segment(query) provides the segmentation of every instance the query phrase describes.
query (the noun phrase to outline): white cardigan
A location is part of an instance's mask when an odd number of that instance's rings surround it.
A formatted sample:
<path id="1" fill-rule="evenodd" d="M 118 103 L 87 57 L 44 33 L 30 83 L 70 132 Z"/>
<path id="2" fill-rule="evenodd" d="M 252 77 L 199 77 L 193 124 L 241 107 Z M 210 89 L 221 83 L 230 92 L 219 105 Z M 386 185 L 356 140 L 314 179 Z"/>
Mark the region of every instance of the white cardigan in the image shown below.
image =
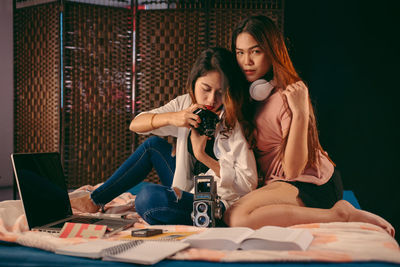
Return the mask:
<path id="1" fill-rule="evenodd" d="M 204 175 L 212 175 L 217 183 L 217 192 L 226 207 L 227 208 L 242 196 L 255 189 L 257 185 L 257 174 L 255 157 L 246 140 L 241 130 L 239 123 L 237 123 L 227 139 L 221 133 L 223 127 L 221 122 L 217 126 L 214 147 L 214 153 L 220 164 L 220 177 L 217 176 L 211 168 Z M 187 148 L 187 141 L 189 132 L 188 128 L 169 125 L 142 134 L 154 134 L 160 136 L 173 136 L 177 138 L 176 155 L 176 167 L 172 186 L 188 192 L 194 190 L 194 183 L 193 164 Z M 147 113 L 157 113 L 176 112 L 187 108 L 193 103 L 188 93 L 177 97 L 165 105 L 147 112 L 141 112 L 138 116 Z"/>

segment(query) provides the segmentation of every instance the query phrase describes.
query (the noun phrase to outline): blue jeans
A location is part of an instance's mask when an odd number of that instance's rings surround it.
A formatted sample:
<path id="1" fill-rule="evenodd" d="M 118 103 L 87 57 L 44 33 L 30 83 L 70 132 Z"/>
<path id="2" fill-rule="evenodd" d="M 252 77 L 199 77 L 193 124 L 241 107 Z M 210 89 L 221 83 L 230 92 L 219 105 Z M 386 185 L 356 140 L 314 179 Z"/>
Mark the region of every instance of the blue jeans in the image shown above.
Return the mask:
<path id="1" fill-rule="evenodd" d="M 156 184 L 150 184 L 141 190 L 136 197 L 135 202 L 136 210 L 141 217 L 148 223 L 152 225 L 174 224 L 189 225 L 193 225 L 191 214 L 193 210 L 194 195 L 188 192 L 184 191 L 181 192 L 182 194 L 180 198 L 177 197 L 174 190 L 170 187 Z M 226 227 L 226 224 L 221 220 L 216 219 L 216 226 L 222 226 Z M 223 214 L 225 210 L 224 203 L 220 202 Z"/>
<path id="2" fill-rule="evenodd" d="M 183 191 L 180 200 L 176 195 L 174 190 L 170 186 L 166 186 L 155 184 L 149 184 L 140 191 L 137 195 L 135 201 L 136 210 L 141 217 L 148 223 L 152 225 L 159 224 L 157 225 L 168 224 L 179 224 L 192 225 L 193 223 L 191 218 L 191 214 L 193 209 L 193 194 Z"/>
<path id="3" fill-rule="evenodd" d="M 175 157 L 171 157 L 172 146 L 164 139 L 153 135 L 140 145 L 135 151 L 114 173 L 104 184 L 91 193 L 91 199 L 97 204 L 104 205 L 144 180 L 153 167 L 154 167 L 163 185 L 167 186 L 171 186 L 175 170 Z"/>

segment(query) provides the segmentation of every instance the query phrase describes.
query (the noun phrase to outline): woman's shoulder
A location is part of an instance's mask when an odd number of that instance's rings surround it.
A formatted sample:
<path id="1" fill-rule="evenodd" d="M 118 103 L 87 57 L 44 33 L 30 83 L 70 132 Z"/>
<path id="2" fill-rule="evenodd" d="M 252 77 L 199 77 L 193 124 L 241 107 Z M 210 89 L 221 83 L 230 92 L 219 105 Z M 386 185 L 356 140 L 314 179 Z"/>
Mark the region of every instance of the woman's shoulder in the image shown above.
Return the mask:
<path id="1" fill-rule="evenodd" d="M 179 111 L 185 109 L 191 105 L 193 103 L 189 94 L 183 94 L 185 95 L 180 95 L 174 98 L 167 103 L 159 108 L 155 110 L 163 112 L 172 111 Z"/>
<path id="2" fill-rule="evenodd" d="M 283 89 L 278 88 L 274 90 L 274 91 L 269 98 L 270 100 L 271 101 L 282 104 L 284 101 Z"/>
<path id="3" fill-rule="evenodd" d="M 185 108 L 189 107 L 192 103 L 192 100 L 189 94 L 182 94 L 184 95 L 180 95 L 173 99 L 171 102 L 174 102 L 177 106 L 181 108 Z"/>
<path id="4" fill-rule="evenodd" d="M 278 114 L 282 112 L 282 108 L 285 106 L 284 101 L 285 101 L 284 96 L 281 89 L 277 89 L 265 100 L 261 103 L 259 103 L 258 109 L 258 113 L 277 114 Z"/>
<path id="5" fill-rule="evenodd" d="M 182 94 L 184 95 L 180 95 L 175 98 L 176 99 L 180 101 L 188 101 L 190 100 L 191 102 L 191 98 L 189 94 Z"/>

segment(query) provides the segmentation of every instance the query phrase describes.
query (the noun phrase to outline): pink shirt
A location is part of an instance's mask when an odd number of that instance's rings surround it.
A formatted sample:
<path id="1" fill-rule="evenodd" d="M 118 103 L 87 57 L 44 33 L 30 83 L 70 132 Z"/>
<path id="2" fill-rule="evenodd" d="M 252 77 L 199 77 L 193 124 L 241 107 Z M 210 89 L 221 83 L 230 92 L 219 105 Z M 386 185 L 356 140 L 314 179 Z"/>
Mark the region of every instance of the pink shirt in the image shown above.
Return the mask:
<path id="1" fill-rule="evenodd" d="M 288 180 L 285 176 L 281 160 L 279 156 L 282 145 L 283 136 L 283 132 L 289 128 L 291 123 L 291 116 L 286 107 L 284 97 L 281 90 L 276 90 L 271 96 L 266 99 L 258 109 L 256 115 L 256 125 L 258 130 L 257 137 L 257 148 L 256 155 L 258 166 L 265 178 L 265 183 L 267 184 L 273 181 L 280 180 Z M 320 152 L 319 155 L 319 163 L 317 167 L 313 167 L 307 166 L 306 168 L 300 176 L 289 180 L 291 181 L 298 181 L 307 182 L 319 185 L 326 183 L 332 175 L 334 170 L 333 164 Z"/>

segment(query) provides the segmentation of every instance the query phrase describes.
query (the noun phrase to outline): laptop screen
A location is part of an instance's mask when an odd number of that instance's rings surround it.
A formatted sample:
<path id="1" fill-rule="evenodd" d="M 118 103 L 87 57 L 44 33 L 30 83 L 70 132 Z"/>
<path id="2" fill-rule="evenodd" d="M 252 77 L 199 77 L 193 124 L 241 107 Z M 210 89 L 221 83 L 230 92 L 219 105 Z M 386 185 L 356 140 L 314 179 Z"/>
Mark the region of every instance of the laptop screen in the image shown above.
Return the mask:
<path id="1" fill-rule="evenodd" d="M 22 200 L 29 227 L 30 229 L 37 226 L 41 226 L 54 221 L 65 218 L 72 214 L 69 198 L 60 158 L 59 153 L 26 153 L 22 154 L 14 153 L 12 157 L 14 168 L 14 172 L 16 177 L 20 195 Z"/>

